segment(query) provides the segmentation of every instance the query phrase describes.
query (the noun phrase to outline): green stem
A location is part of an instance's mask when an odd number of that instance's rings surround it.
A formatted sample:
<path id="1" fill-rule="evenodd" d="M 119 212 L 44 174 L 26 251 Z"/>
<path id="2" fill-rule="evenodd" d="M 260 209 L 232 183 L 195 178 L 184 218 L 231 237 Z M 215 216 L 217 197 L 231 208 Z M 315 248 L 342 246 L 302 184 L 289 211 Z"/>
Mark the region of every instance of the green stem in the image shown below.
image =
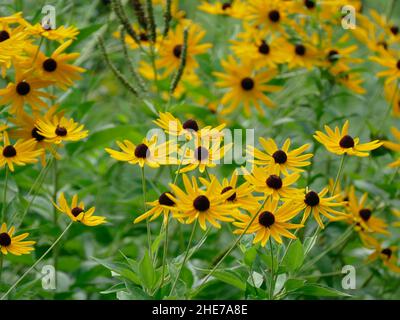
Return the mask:
<path id="1" fill-rule="evenodd" d="M 0 254 L 0 285 L 1 283 L 2 274 L 3 268 L 3 262 L 4 256 L 1 252 Z"/>
<path id="2" fill-rule="evenodd" d="M 186 264 L 189 254 L 191 246 L 192 241 L 196 230 L 197 224 L 197 219 L 196 219 L 193 225 L 192 231 L 190 236 L 189 240 L 185 253 L 184 258 L 181 265 L 177 275 L 174 281 L 169 295 L 171 296 L 174 291 L 175 288 L 178 280 L 185 264 Z"/>
<path id="3" fill-rule="evenodd" d="M 7 198 L 8 180 L 8 174 L 9 176 L 8 170 L 9 172 L 7 165 L 5 168 L 5 181 L 3 193 L 2 211 L 1 214 L 1 223 L 3 223 L 5 219 L 5 215 L 7 204 Z"/>
<path id="4" fill-rule="evenodd" d="M 35 63 L 41 48 L 42 42 L 43 44 L 44 37 L 41 37 L 40 40 L 39 44 L 34 56 L 32 63 L 31 68 L 33 68 L 34 64 Z"/>
<path id="5" fill-rule="evenodd" d="M 273 249 L 272 240 L 270 236 L 269 240 L 269 244 L 271 252 L 270 251 L 271 257 L 271 267 L 270 282 L 270 286 L 269 295 L 271 301 L 273 299 L 274 287 L 275 287 L 274 282 L 274 260 Z"/>
<path id="6" fill-rule="evenodd" d="M 73 223 L 73 221 L 71 221 L 67 227 L 65 229 L 60 235 L 49 248 L 30 268 L 17 280 L 1 298 L 0 300 L 4 300 L 17 285 L 34 269 L 47 255 L 61 239 L 67 232 L 69 230 Z"/>
<path id="7" fill-rule="evenodd" d="M 52 194 L 53 202 L 56 203 L 57 201 L 58 181 L 57 163 L 56 159 L 53 164 L 53 196 Z M 53 262 L 55 270 L 57 271 L 58 259 L 59 249 L 57 245 L 54 249 L 53 254 L 53 258 L 54 262 Z M 58 218 L 58 213 L 56 207 L 53 206 L 53 220 L 54 226 L 57 226 Z"/>
<path id="8" fill-rule="evenodd" d="M 141 169 L 142 184 L 143 202 L 144 208 L 144 212 L 148 211 L 147 210 L 146 199 L 147 198 L 146 193 L 146 185 L 145 174 L 144 165 Z M 148 248 L 149 252 L 149 256 L 152 257 L 151 240 L 151 233 L 150 229 L 149 218 L 146 219 L 147 234 Z"/>
<path id="9" fill-rule="evenodd" d="M 334 195 L 343 170 L 344 165 L 346 157 L 346 153 L 345 152 L 342 156 L 338 171 L 337 173 L 333 187 L 333 189 L 331 191 L 331 196 L 333 196 Z"/>
<path id="10" fill-rule="evenodd" d="M 169 216 L 168 216 L 165 223 L 165 237 L 163 254 L 162 263 L 162 268 L 161 281 L 159 287 L 160 290 L 163 286 L 165 273 L 166 264 L 166 260 L 168 249 L 168 242 L 169 220 Z"/>

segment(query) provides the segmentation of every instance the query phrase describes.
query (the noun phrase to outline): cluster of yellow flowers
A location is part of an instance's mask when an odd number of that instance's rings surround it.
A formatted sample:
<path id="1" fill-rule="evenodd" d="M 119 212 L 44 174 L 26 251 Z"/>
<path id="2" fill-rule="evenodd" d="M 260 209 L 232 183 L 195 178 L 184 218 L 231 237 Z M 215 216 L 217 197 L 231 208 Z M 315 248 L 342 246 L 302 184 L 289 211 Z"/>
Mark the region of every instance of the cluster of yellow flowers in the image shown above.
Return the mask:
<path id="1" fill-rule="evenodd" d="M 80 31 L 74 27 L 62 27 L 57 28 L 39 23 L 32 25 L 24 19 L 21 12 L 10 16 L 0 17 L 0 61 L 1 75 L 8 83 L 6 87 L 0 89 L 0 102 L 3 122 L 0 126 L 0 137 L 4 141 L 0 147 L 0 168 L 6 168 L 6 180 L 8 176 L 8 170 L 15 172 L 15 166 L 21 166 L 38 162 L 40 157 L 43 168 L 51 163 L 61 158 L 56 149 L 62 147 L 63 142 L 80 140 L 88 136 L 88 131 L 84 130 L 84 126 L 63 115 L 63 111 L 54 103 L 56 98 L 54 94 L 56 87 L 65 90 L 69 89 L 85 70 L 71 63 L 79 57 L 79 53 L 65 53 Z M 11 253 L 18 255 L 31 252 L 33 241 L 21 241 L 29 235 L 12 236 L 16 228 L 12 227 L 7 231 L 5 211 L 6 203 L 3 203 L 2 227 L 0 233 L 0 249 L 3 254 Z M 94 208 L 85 211 L 83 203 L 78 205 L 76 195 L 72 200 L 72 208 L 68 206 L 63 195 L 61 195 L 58 209 L 66 214 L 74 221 L 79 221 L 89 225 L 96 225 L 104 222 L 104 218 L 93 216 Z M 45 52 L 44 48 L 56 48 L 51 52 Z"/>

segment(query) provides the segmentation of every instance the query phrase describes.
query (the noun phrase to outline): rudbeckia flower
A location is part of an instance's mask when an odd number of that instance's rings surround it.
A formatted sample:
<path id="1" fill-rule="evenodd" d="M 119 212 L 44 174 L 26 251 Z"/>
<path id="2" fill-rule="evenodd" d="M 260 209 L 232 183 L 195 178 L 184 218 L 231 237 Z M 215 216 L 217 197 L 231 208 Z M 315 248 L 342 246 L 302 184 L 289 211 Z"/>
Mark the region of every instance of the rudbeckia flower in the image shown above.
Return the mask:
<path id="1" fill-rule="evenodd" d="M 63 25 L 55 29 L 52 29 L 46 26 L 44 28 L 41 23 L 33 25 L 25 21 L 21 24 L 25 25 L 27 33 L 34 36 L 40 36 L 46 38 L 50 40 L 54 40 L 59 42 L 63 42 L 68 39 L 75 39 L 79 33 L 79 31 L 76 27 L 72 26 L 67 27 L 63 26 Z"/>
<path id="2" fill-rule="evenodd" d="M 261 209 L 257 209 L 250 213 L 250 215 L 246 214 L 240 214 L 235 216 L 236 221 L 232 224 L 239 228 L 233 232 L 236 234 L 242 234 L 256 213 L 257 216 L 252 223 L 246 232 L 246 234 L 255 234 L 253 243 L 261 242 L 261 246 L 265 246 L 271 236 L 277 243 L 282 244 L 282 237 L 293 239 L 297 237 L 288 230 L 302 228 L 303 224 L 295 224 L 288 222 L 292 219 L 299 213 L 300 209 L 293 206 L 288 201 L 281 206 L 279 206 L 279 201 L 280 200 L 269 198 Z"/>
<path id="3" fill-rule="evenodd" d="M 400 92 L 399 83 L 390 83 L 392 84 L 387 84 L 384 86 L 385 98 L 388 103 L 392 104 L 392 112 L 393 116 L 398 117 L 400 116 Z"/>
<path id="4" fill-rule="evenodd" d="M 296 173 L 291 174 L 287 176 L 282 179 L 279 174 L 275 171 L 266 169 L 266 168 L 255 166 L 250 174 L 247 169 L 243 168 L 244 178 L 254 187 L 254 191 L 264 193 L 265 196 L 270 196 L 274 199 L 278 199 L 282 198 L 291 199 L 299 193 L 299 190 L 291 187 L 300 177 L 300 175 Z"/>
<path id="5" fill-rule="evenodd" d="M 14 233 L 16 228 L 12 227 L 7 231 L 7 227 L 6 223 L 2 223 L 0 230 L 0 250 L 3 255 L 10 253 L 17 256 L 24 254 L 28 254 L 35 249 L 32 246 L 37 242 L 33 241 L 22 241 L 29 236 L 29 233 L 24 233 L 15 237 Z"/>
<path id="6" fill-rule="evenodd" d="M 394 151 L 396 152 L 400 152 L 400 130 L 392 126 L 391 131 L 393 135 L 399 142 L 399 143 L 392 142 L 390 141 L 384 141 L 383 144 L 384 147 Z M 395 168 L 400 166 L 400 158 L 395 161 L 389 164 L 389 167 Z"/>
<path id="7" fill-rule="evenodd" d="M 72 118 L 68 119 L 61 115 L 53 115 L 52 117 L 46 118 L 40 118 L 37 122 L 36 126 L 38 129 L 38 133 L 46 138 L 46 141 L 56 144 L 59 144 L 64 141 L 77 141 L 85 138 L 88 134 L 88 130 L 83 130 L 84 126 L 76 122 Z"/>
<path id="8" fill-rule="evenodd" d="M 215 1 L 213 4 L 208 1 L 202 1 L 200 5 L 197 8 L 200 10 L 210 14 L 219 15 L 224 15 L 229 16 L 235 18 L 241 18 L 244 16 L 246 8 L 246 4 L 239 0 L 235 0 L 231 1 Z"/>
<path id="9" fill-rule="evenodd" d="M 91 207 L 91 208 L 85 211 L 85 206 L 82 201 L 78 203 L 78 196 L 74 195 L 71 202 L 71 206 L 69 206 L 63 192 L 61 193 L 58 199 L 58 204 L 54 203 L 53 204 L 59 211 L 65 214 L 73 221 L 82 223 L 87 226 L 96 226 L 101 224 L 106 223 L 106 218 L 101 216 L 94 216 L 93 214 L 95 211 L 95 207 Z"/>
<path id="10" fill-rule="evenodd" d="M 380 147 L 384 143 L 377 140 L 371 142 L 362 144 L 359 143 L 359 138 L 354 138 L 348 134 L 349 125 L 349 121 L 347 119 L 341 131 L 337 126 L 334 131 L 328 126 L 326 124 L 324 127 L 327 133 L 327 135 L 319 131 L 316 131 L 314 138 L 319 142 L 324 145 L 327 150 L 335 154 L 340 155 L 347 154 L 361 157 L 365 157 L 369 156 L 369 151 L 374 150 Z"/>
<path id="11" fill-rule="evenodd" d="M 396 246 L 383 246 L 379 241 L 374 238 L 369 238 L 367 243 L 367 247 L 375 249 L 374 252 L 368 256 L 367 261 L 369 263 L 380 259 L 385 266 L 389 268 L 392 272 L 400 273 L 400 268 L 398 265 L 398 259 L 397 255 L 399 248 Z"/>
<path id="12" fill-rule="evenodd" d="M 386 79 L 385 83 L 388 84 L 398 81 L 400 78 L 400 58 L 398 55 L 396 56 L 386 52 L 382 52 L 380 56 L 380 57 L 375 56 L 370 58 L 372 61 L 376 62 L 382 66 L 388 68 L 385 70 L 377 73 L 378 78 L 379 77 L 386 77 Z"/>
<path id="13" fill-rule="evenodd" d="M 185 191 L 176 185 L 169 184 L 173 194 L 167 194 L 168 197 L 177 204 L 178 210 L 174 215 L 175 218 L 184 220 L 186 224 L 190 224 L 197 220 L 201 228 L 205 231 L 207 222 L 217 228 L 221 227 L 219 221 L 229 222 L 233 221 L 231 216 L 232 210 L 236 208 L 238 205 L 226 202 L 226 200 L 234 194 L 234 190 L 231 190 L 222 194 L 217 192 L 217 183 L 216 178 L 213 178 L 206 190 L 200 189 L 194 176 L 191 182 L 185 173 L 183 176 L 183 182 L 185 187 Z"/>
<path id="14" fill-rule="evenodd" d="M 302 42 L 298 41 L 295 43 L 287 43 L 283 49 L 287 54 L 287 61 L 289 69 L 298 68 L 304 68 L 311 69 L 317 65 L 320 65 L 318 60 L 319 54 L 318 50 L 312 42 L 303 40 Z"/>
<path id="15" fill-rule="evenodd" d="M 304 145 L 289 152 L 291 142 L 290 139 L 286 139 L 282 147 L 279 149 L 274 140 L 270 138 L 267 140 L 261 137 L 259 141 L 265 151 L 264 152 L 252 146 L 247 146 L 247 153 L 256 160 L 251 160 L 253 163 L 270 168 L 278 173 L 282 172 L 283 174 L 288 175 L 289 171 L 296 172 L 300 172 L 305 171 L 300 168 L 310 165 L 310 161 L 305 161 L 309 159 L 314 155 L 310 154 L 301 154 L 310 147 L 309 143 Z"/>
<path id="16" fill-rule="evenodd" d="M 140 27 L 140 26 L 134 24 L 133 23 L 132 28 L 136 33 L 141 46 L 145 48 L 150 46 L 151 42 L 149 41 L 149 37 L 148 32 Z M 128 34 L 126 34 L 125 37 L 125 42 L 130 48 L 134 50 L 139 48 L 139 46 L 137 42 Z M 113 36 L 118 39 L 120 38 L 121 32 L 117 31 L 113 33 Z M 157 48 L 158 44 L 158 43 L 154 44 Z"/>
<path id="17" fill-rule="evenodd" d="M 321 229 L 324 229 L 324 224 L 320 216 L 321 214 L 327 218 L 331 221 L 335 221 L 344 220 L 348 218 L 345 213 L 335 210 L 334 207 L 343 207 L 345 203 L 341 202 L 336 202 L 337 199 L 340 198 L 340 194 L 337 194 L 331 197 L 325 197 L 329 190 L 326 186 L 322 191 L 318 193 L 312 190 L 306 190 L 306 192 L 290 199 L 295 207 L 300 208 L 300 210 L 304 210 L 304 214 L 301 222 L 303 225 L 308 218 L 311 213 Z"/>
<path id="18" fill-rule="evenodd" d="M 141 144 L 136 145 L 128 140 L 124 140 L 123 142 L 118 141 L 116 142 L 122 151 L 118 151 L 108 148 L 104 149 L 111 155 L 111 157 L 119 161 L 125 161 L 134 165 L 138 163 L 140 167 L 144 167 L 145 163 L 148 167 L 156 168 L 161 165 L 172 164 L 176 164 L 176 158 L 170 155 L 178 150 L 174 141 L 168 141 L 157 145 L 157 136 L 153 135 L 150 139 L 144 138 Z"/>
<path id="19" fill-rule="evenodd" d="M 220 72 L 213 72 L 219 79 L 216 84 L 219 87 L 228 89 L 228 92 L 225 93 L 221 100 L 221 104 L 226 107 L 221 112 L 221 114 L 227 114 L 231 113 L 243 102 L 245 114 L 250 115 L 250 106 L 254 105 L 260 114 L 264 114 L 264 111 L 260 102 L 263 102 L 267 106 L 272 108 L 276 105 L 265 95 L 265 92 L 276 92 L 282 88 L 279 86 L 266 84 L 275 77 L 277 73 L 277 70 L 261 71 L 254 67 L 254 63 L 246 63 L 240 64 L 230 55 L 227 60 L 223 60 L 221 63 L 226 73 Z"/>
<path id="20" fill-rule="evenodd" d="M 37 159 L 42 153 L 44 149 L 36 149 L 36 143 L 35 139 L 30 139 L 25 141 L 20 138 L 15 144 L 11 144 L 8 136 L 7 132 L 4 132 L 3 135 L 4 142 L 3 146 L 0 146 L 0 168 L 7 165 L 11 171 L 14 171 L 14 164 L 19 166 L 23 166 L 31 163 L 35 163 L 39 160 Z"/>
<path id="21" fill-rule="evenodd" d="M 362 95 L 366 93 L 366 90 L 360 85 L 362 85 L 364 81 L 360 74 L 359 73 L 352 70 L 338 68 L 338 67 L 335 66 L 331 68 L 330 67 L 329 71 L 335 78 L 336 82 L 341 85 L 345 87 L 351 91 L 358 94 Z"/>

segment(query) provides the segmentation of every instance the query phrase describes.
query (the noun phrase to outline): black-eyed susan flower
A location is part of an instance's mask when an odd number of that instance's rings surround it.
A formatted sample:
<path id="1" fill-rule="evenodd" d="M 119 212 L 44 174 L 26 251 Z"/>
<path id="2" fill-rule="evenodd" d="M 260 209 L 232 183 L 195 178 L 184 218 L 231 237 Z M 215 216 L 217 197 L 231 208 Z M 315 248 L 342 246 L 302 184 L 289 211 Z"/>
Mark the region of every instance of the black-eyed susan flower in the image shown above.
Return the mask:
<path id="1" fill-rule="evenodd" d="M 206 33 L 198 24 L 191 23 L 187 26 L 181 24 L 177 25 L 176 30 L 171 30 L 166 38 L 161 41 L 159 48 L 159 57 L 156 62 L 157 68 L 164 68 L 164 75 L 169 75 L 179 69 L 180 62 L 183 46 L 183 36 L 185 27 L 188 27 L 188 32 L 186 66 L 187 69 L 193 70 L 198 67 L 198 63 L 195 59 L 197 55 L 204 53 L 212 46 L 210 43 L 205 43 L 201 44 L 200 42 L 204 37 Z"/>
<path id="2" fill-rule="evenodd" d="M 9 253 L 13 254 L 18 256 L 24 254 L 28 254 L 34 250 L 33 245 L 37 242 L 33 241 L 24 241 L 29 235 L 29 233 L 24 233 L 18 236 L 14 235 L 15 229 L 13 225 L 8 231 L 6 223 L 2 223 L 0 230 L 0 250 L 3 255 L 7 255 Z"/>
<path id="3" fill-rule="evenodd" d="M 136 33 L 137 35 L 137 40 L 139 40 L 140 46 L 145 47 L 149 47 L 151 43 L 149 38 L 148 31 L 133 23 L 132 28 Z M 124 39 L 125 43 L 132 49 L 134 50 L 139 48 L 139 44 L 129 35 L 127 34 Z M 115 31 L 113 35 L 116 39 L 120 38 L 121 34 L 119 31 Z M 158 43 L 157 42 L 155 45 L 156 49 L 158 45 Z"/>
<path id="4" fill-rule="evenodd" d="M 10 113 L 14 114 L 23 112 L 23 108 L 24 104 L 29 104 L 35 112 L 42 108 L 46 108 L 47 104 L 41 99 L 52 97 L 49 93 L 41 91 L 40 89 L 50 86 L 54 82 L 46 80 L 42 80 L 31 73 L 23 72 L 17 68 L 15 82 L 9 82 L 6 88 L 0 89 L 0 104 L 7 104 L 11 103 Z"/>
<path id="5" fill-rule="evenodd" d="M 304 41 L 297 41 L 294 43 L 286 43 L 285 47 L 281 49 L 287 53 L 287 61 L 289 69 L 298 68 L 304 68 L 311 69 L 319 64 L 318 58 L 319 54 L 317 47 L 310 41 L 302 40 Z"/>
<path id="6" fill-rule="evenodd" d="M 210 14 L 217 15 L 224 15 L 236 18 L 242 18 L 245 14 L 246 4 L 239 0 L 235 0 L 231 1 L 214 1 L 212 4 L 208 1 L 202 1 L 200 5 L 197 8 L 200 10 Z"/>
<path id="7" fill-rule="evenodd" d="M 161 194 L 157 200 L 150 202 L 146 202 L 151 208 L 146 212 L 141 215 L 134 220 L 135 224 L 140 222 L 150 217 L 150 221 L 157 219 L 161 215 L 163 215 L 163 221 L 165 225 L 170 215 L 174 212 L 178 210 L 176 204 L 167 194 L 173 196 L 173 194 L 167 191 Z"/>
<path id="8" fill-rule="evenodd" d="M 150 139 L 144 138 L 140 144 L 136 145 L 129 140 L 125 140 L 122 142 L 116 141 L 117 144 L 122 151 L 118 151 L 108 148 L 104 149 L 111 155 L 111 157 L 119 161 L 124 161 L 134 165 L 137 164 L 143 168 L 145 164 L 150 167 L 155 168 L 159 167 L 160 165 L 173 164 L 177 163 L 176 159 L 171 154 L 177 151 L 177 147 L 174 141 L 168 141 L 157 145 L 157 136 L 153 135 Z"/>
<path id="9" fill-rule="evenodd" d="M 386 101 L 392 105 L 392 112 L 393 116 L 398 117 L 400 116 L 400 93 L 399 82 L 394 82 L 396 83 L 387 84 L 384 86 L 384 90 L 385 96 Z"/>
<path id="10" fill-rule="evenodd" d="M 298 189 L 291 187 L 300 177 L 300 175 L 296 173 L 293 173 L 283 178 L 275 171 L 268 169 L 264 167 L 254 166 L 254 167 L 251 173 L 247 171 L 247 169 L 243 168 L 244 178 L 254 187 L 254 191 L 261 192 L 266 196 L 270 196 L 274 199 L 278 199 L 282 198 L 291 199 L 299 193 Z"/>
<path id="11" fill-rule="evenodd" d="M 39 51 L 36 57 L 35 62 L 36 70 L 39 70 L 41 79 L 46 80 L 53 81 L 55 85 L 65 90 L 72 85 L 75 80 L 79 80 L 81 78 L 80 73 L 84 72 L 86 69 L 73 65 L 69 63 L 79 57 L 79 53 L 67 53 L 63 52 L 72 44 L 72 39 L 63 43 L 48 57 Z M 37 47 L 34 50 L 30 52 L 32 58 L 35 57 L 35 53 L 37 52 Z M 32 64 L 32 59 L 29 59 L 29 63 Z"/>
<path id="12" fill-rule="evenodd" d="M 216 138 L 210 138 L 208 137 L 204 139 L 200 139 L 192 140 L 191 146 L 181 148 L 178 152 L 178 158 L 181 159 L 182 165 L 183 167 L 178 171 L 181 173 L 190 171 L 194 170 L 198 168 L 201 173 L 205 171 L 207 167 L 212 168 L 217 166 L 225 155 L 232 147 L 232 143 L 225 145 L 221 147 L 222 139 L 218 137 Z"/>
<path id="13" fill-rule="evenodd" d="M 76 141 L 80 140 L 84 138 L 88 135 L 88 131 L 84 129 L 84 125 L 80 124 L 76 122 L 72 119 L 68 119 L 61 115 L 53 115 L 52 117 L 46 118 L 42 118 L 38 119 L 36 126 L 38 129 L 38 133 L 46 138 L 46 141 L 56 144 L 60 144 L 64 141 Z"/>
<path id="14" fill-rule="evenodd" d="M 177 204 L 178 212 L 174 213 L 174 217 L 178 219 L 183 219 L 186 224 L 190 224 L 197 220 L 201 228 L 205 230 L 207 226 L 207 222 L 217 228 L 221 228 L 220 221 L 229 222 L 233 221 L 231 214 L 233 209 L 237 207 L 237 204 L 233 204 L 225 201 L 234 194 L 234 189 L 221 194 L 217 190 L 218 185 L 214 177 L 206 190 L 199 188 L 198 184 L 195 177 L 192 177 L 192 181 L 188 178 L 186 174 L 183 174 L 183 182 L 185 187 L 185 191 L 173 183 L 169 185 L 173 194 L 167 194 L 168 197 Z"/>
<path id="15" fill-rule="evenodd" d="M 399 143 L 394 142 L 390 141 L 384 141 L 383 144 L 384 147 L 394 151 L 396 152 L 400 152 L 400 132 L 397 128 L 393 127 L 391 129 L 392 134 L 396 139 Z M 395 161 L 389 164 L 389 167 L 395 168 L 400 166 L 400 158 Z"/>
<path id="16" fill-rule="evenodd" d="M 249 61 L 239 64 L 231 55 L 227 59 L 221 62 L 225 72 L 213 72 L 219 79 L 216 84 L 219 87 L 228 89 L 228 90 L 221 99 L 221 103 L 224 107 L 220 114 L 228 114 L 232 112 L 242 103 L 246 114 L 250 115 L 250 107 L 254 105 L 260 114 L 264 114 L 261 102 L 272 109 L 275 105 L 271 99 L 265 95 L 265 92 L 275 92 L 281 89 L 281 87 L 275 85 L 267 84 L 277 74 L 277 70 L 261 71 L 254 67 L 254 62 Z"/>
<path id="17" fill-rule="evenodd" d="M 248 229 L 247 228 L 246 234 L 255 234 L 253 243 L 261 242 L 261 246 L 265 246 L 271 236 L 277 243 L 282 244 L 282 237 L 293 239 L 297 237 L 288 230 L 303 228 L 303 224 L 295 224 L 288 222 L 292 219 L 300 212 L 300 209 L 293 206 L 288 201 L 281 206 L 279 206 L 279 200 L 275 199 L 269 198 L 265 203 L 261 209 L 254 210 L 251 214 L 241 214 L 235 215 L 235 222 L 232 223 L 239 228 L 233 232 L 237 234 L 242 234 L 250 222 L 253 221 Z M 257 218 L 253 219 L 255 214 L 257 214 Z"/>
<path id="18" fill-rule="evenodd" d="M 353 71 L 355 70 L 342 69 L 335 66 L 331 68 L 330 67 L 329 72 L 335 77 L 335 81 L 342 86 L 355 93 L 362 95 L 366 93 L 366 91 L 362 86 L 362 85 L 364 81 L 359 72 Z"/>
<path id="19" fill-rule="evenodd" d="M 22 23 L 26 28 L 26 32 L 31 35 L 36 36 L 40 36 L 46 38 L 50 40 L 54 40 L 60 42 L 62 42 L 68 39 L 75 39 L 79 33 L 79 31 L 76 27 L 72 26 L 67 27 L 63 26 L 63 25 L 55 29 L 53 29 L 47 25 L 44 26 L 40 23 L 32 25 L 28 22 L 24 20 Z"/>
<path id="20" fill-rule="evenodd" d="M 364 193 L 360 199 L 358 199 L 355 192 L 355 188 L 352 186 L 349 193 L 349 204 L 348 209 L 351 214 L 349 218 L 349 223 L 359 223 L 363 230 L 373 233 L 378 233 L 387 235 L 391 233 L 387 230 L 388 226 L 386 222 L 382 219 L 374 216 L 374 212 L 372 208 L 367 205 L 368 193 Z"/>
<path id="21" fill-rule="evenodd" d="M 3 146 L 0 146 L 0 169 L 6 165 L 7 165 L 10 170 L 14 172 L 14 165 L 21 166 L 32 163 L 36 163 L 38 161 L 38 157 L 43 153 L 43 149 L 36 149 L 36 143 L 35 139 L 24 140 L 20 139 L 14 144 L 11 144 L 7 132 L 3 132 L 3 139 L 4 141 Z"/>
<path id="22" fill-rule="evenodd" d="M 321 229 L 324 229 L 324 224 L 321 218 L 321 214 L 326 217 L 330 221 L 335 221 L 344 220 L 348 218 L 344 212 L 338 211 L 333 208 L 338 207 L 343 207 L 345 203 L 341 202 L 337 202 L 337 199 L 340 198 L 340 193 L 330 197 L 326 197 L 326 196 L 330 188 L 326 187 L 322 191 L 318 193 L 312 190 L 306 189 L 305 193 L 299 194 L 295 197 L 291 199 L 293 204 L 296 208 L 300 208 L 300 210 L 304 210 L 304 214 L 301 223 L 304 224 L 308 218 L 311 213 Z"/>
<path id="23" fill-rule="evenodd" d="M 222 194 L 232 190 L 235 192 L 226 200 L 227 203 L 236 204 L 239 206 L 235 210 L 243 209 L 248 211 L 252 211 L 259 207 L 258 198 L 252 195 L 253 188 L 247 181 L 238 186 L 237 183 L 238 178 L 238 174 L 235 170 L 230 179 L 224 178 L 221 183 L 216 179 L 214 175 L 211 175 L 211 179 L 215 178 L 216 182 L 216 188 L 218 193 Z M 208 188 L 212 182 L 210 180 L 200 177 L 200 182 Z"/>
<path id="24" fill-rule="evenodd" d="M 61 212 L 65 214 L 73 221 L 82 223 L 87 226 L 96 226 L 101 224 L 106 223 L 106 218 L 101 216 L 95 216 L 93 215 L 95 211 L 95 207 L 91 207 L 91 208 L 85 211 L 85 206 L 83 201 L 78 202 L 78 196 L 76 195 L 72 196 L 71 206 L 69 206 L 67 201 L 63 193 L 61 193 L 58 199 L 58 203 L 53 203 L 54 206 Z"/>
<path id="25" fill-rule="evenodd" d="M 384 143 L 377 140 L 362 144 L 359 143 L 359 138 L 354 138 L 349 135 L 349 121 L 347 120 L 343 126 L 342 131 L 336 126 L 334 131 L 327 125 L 323 126 L 328 134 L 325 134 L 319 131 L 316 131 L 314 138 L 319 142 L 324 145 L 327 150 L 335 154 L 342 155 L 344 154 L 357 156 L 361 157 L 365 157 L 369 156 L 369 151 L 374 150 L 380 147 Z"/>
<path id="26" fill-rule="evenodd" d="M 376 56 L 369 58 L 373 61 L 376 62 L 382 66 L 387 68 L 386 70 L 378 72 L 377 75 L 379 77 L 385 77 L 386 79 L 385 83 L 388 84 L 398 81 L 400 78 L 400 55 L 396 55 L 396 56 L 388 52 L 385 51 L 381 52 L 380 57 Z"/>
<path id="27" fill-rule="evenodd" d="M 272 138 L 266 139 L 260 137 L 259 141 L 265 151 L 264 152 L 252 146 L 248 146 L 246 151 L 252 158 L 251 162 L 263 166 L 267 167 L 278 173 L 282 172 L 283 174 L 288 175 L 290 171 L 295 172 L 300 172 L 305 171 L 300 168 L 310 165 L 309 159 L 314 155 L 310 154 L 301 154 L 310 147 L 309 143 L 304 145 L 289 152 L 291 142 L 290 139 L 286 139 L 281 149 L 278 147 Z"/>
<path id="28" fill-rule="evenodd" d="M 369 263 L 377 260 L 381 260 L 383 264 L 393 272 L 400 273 L 400 268 L 398 264 L 398 250 L 399 250 L 398 246 L 383 246 L 379 241 L 374 238 L 369 238 L 366 244 L 368 247 L 374 249 L 374 252 L 368 256 L 367 261 Z"/>

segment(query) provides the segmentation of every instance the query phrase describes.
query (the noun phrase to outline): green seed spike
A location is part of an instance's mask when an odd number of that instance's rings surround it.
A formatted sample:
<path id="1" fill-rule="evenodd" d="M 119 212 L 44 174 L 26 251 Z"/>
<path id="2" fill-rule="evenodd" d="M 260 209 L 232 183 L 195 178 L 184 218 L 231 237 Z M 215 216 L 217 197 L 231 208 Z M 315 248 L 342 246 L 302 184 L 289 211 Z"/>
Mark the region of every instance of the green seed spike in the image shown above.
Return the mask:
<path id="1" fill-rule="evenodd" d="M 138 0 L 132 0 L 132 5 L 138 22 L 141 27 L 145 30 L 149 29 L 147 25 L 145 13 L 142 5 L 140 1 Z"/>
<path id="2" fill-rule="evenodd" d="M 164 14 L 164 24 L 163 37 L 166 37 L 168 34 L 170 28 L 171 18 L 172 20 L 171 9 L 171 5 L 172 1 L 171 0 L 167 0 L 166 4 L 166 8 Z"/>
<path id="3" fill-rule="evenodd" d="M 112 8 L 115 13 L 123 26 L 132 39 L 140 46 L 141 46 L 140 40 L 138 36 L 132 27 L 121 4 L 120 0 L 111 0 L 111 2 Z"/>
<path id="4" fill-rule="evenodd" d="M 188 34 L 188 28 L 185 28 L 183 34 L 183 43 L 179 67 L 171 83 L 170 88 L 170 94 L 172 95 L 174 92 L 183 74 L 186 65 L 187 55 Z"/>
<path id="5" fill-rule="evenodd" d="M 146 0 L 146 14 L 147 24 L 150 29 L 149 32 L 149 37 L 153 44 L 154 43 L 156 42 L 156 26 L 154 16 L 153 5 L 151 0 Z"/>

